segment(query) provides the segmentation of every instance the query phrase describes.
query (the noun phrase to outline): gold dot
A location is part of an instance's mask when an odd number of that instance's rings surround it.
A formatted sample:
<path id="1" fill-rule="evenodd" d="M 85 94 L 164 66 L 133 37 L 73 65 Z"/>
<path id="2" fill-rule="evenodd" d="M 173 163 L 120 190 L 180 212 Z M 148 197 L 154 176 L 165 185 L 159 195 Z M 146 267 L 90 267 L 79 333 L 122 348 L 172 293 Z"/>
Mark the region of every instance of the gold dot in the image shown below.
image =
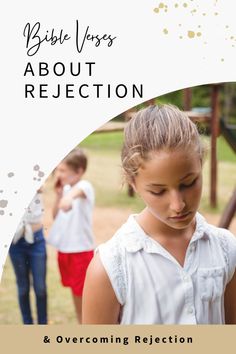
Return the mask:
<path id="1" fill-rule="evenodd" d="M 183 39 L 183 36 L 179 36 L 179 39 Z"/>
<path id="2" fill-rule="evenodd" d="M 167 12 L 169 10 L 165 9 L 164 12 Z"/>
<path id="3" fill-rule="evenodd" d="M 197 36 L 199 37 L 203 34 L 201 32 L 197 32 Z"/>
<path id="4" fill-rule="evenodd" d="M 159 8 L 154 8 L 154 12 L 157 13 L 159 13 Z"/>
<path id="5" fill-rule="evenodd" d="M 201 14 L 204 16 L 206 16 L 206 13 Z"/>
<path id="6" fill-rule="evenodd" d="M 193 38 L 195 37 L 195 32 L 191 31 L 188 31 L 188 37 L 192 39 Z"/>
<path id="7" fill-rule="evenodd" d="M 221 62 L 224 62 L 224 58 L 221 58 Z"/>
<path id="8" fill-rule="evenodd" d="M 216 16 L 218 16 L 218 13 L 216 12 L 213 14 Z"/>
<path id="9" fill-rule="evenodd" d="M 176 8 L 179 6 L 176 2 L 175 7 Z"/>
<path id="10" fill-rule="evenodd" d="M 230 39 L 234 39 L 234 36 L 231 36 Z"/>
<path id="11" fill-rule="evenodd" d="M 183 6 L 184 7 L 186 8 L 188 5 L 187 3 L 184 3 Z"/>
<path id="12" fill-rule="evenodd" d="M 164 30 L 163 28 L 163 33 L 166 34 L 168 34 L 168 30 L 165 28 Z"/>
<path id="13" fill-rule="evenodd" d="M 164 8 L 164 3 L 160 3 L 159 6 L 159 8 Z"/>

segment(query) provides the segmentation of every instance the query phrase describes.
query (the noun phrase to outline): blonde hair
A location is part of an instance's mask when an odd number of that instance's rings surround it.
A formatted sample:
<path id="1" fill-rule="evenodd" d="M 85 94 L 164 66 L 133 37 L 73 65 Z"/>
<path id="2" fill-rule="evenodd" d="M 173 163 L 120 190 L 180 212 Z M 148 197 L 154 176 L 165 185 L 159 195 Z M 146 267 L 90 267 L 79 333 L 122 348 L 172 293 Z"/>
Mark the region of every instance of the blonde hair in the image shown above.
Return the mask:
<path id="1" fill-rule="evenodd" d="M 142 164 L 142 161 L 146 161 L 151 158 L 150 153 L 162 150 L 171 150 L 181 148 L 189 148 L 194 149 L 202 161 L 206 150 L 201 140 L 196 126 L 183 111 L 180 111 L 176 106 L 166 104 L 161 106 L 150 106 L 137 112 L 127 125 L 124 132 L 124 140 L 121 157 L 125 180 L 132 182 Z"/>

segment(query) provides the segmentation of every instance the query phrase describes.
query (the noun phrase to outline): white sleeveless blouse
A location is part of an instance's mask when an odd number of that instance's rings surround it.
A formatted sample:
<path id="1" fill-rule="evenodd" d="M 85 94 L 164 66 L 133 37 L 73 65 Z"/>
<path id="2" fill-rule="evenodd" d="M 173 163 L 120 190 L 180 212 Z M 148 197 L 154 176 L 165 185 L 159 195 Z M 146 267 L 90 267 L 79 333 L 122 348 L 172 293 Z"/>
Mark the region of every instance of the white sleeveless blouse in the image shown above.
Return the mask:
<path id="1" fill-rule="evenodd" d="M 109 278 L 117 298 L 121 305 L 120 324 L 221 324 L 225 323 L 224 312 L 224 289 L 234 274 L 236 266 L 236 238 L 227 230 L 218 228 L 208 224 L 202 216 L 197 213 L 196 218 L 196 229 L 189 244 L 186 254 L 184 266 L 182 267 L 173 256 L 156 241 L 147 235 L 135 220 L 135 215 L 131 215 L 128 220 L 109 241 L 98 247 L 100 258 Z"/>

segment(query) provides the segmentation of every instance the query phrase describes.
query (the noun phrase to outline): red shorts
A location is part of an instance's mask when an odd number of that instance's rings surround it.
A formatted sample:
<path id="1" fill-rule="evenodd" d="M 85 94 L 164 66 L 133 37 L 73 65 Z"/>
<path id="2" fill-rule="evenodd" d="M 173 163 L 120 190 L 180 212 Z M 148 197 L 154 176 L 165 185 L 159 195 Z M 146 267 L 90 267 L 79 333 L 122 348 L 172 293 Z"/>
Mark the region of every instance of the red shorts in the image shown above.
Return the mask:
<path id="1" fill-rule="evenodd" d="M 85 251 L 87 252 L 69 253 L 64 253 L 58 252 L 58 263 L 61 276 L 61 281 L 63 285 L 67 287 L 71 287 L 73 294 L 77 296 L 82 296 L 83 289 L 87 268 L 94 254 L 94 251 Z"/>

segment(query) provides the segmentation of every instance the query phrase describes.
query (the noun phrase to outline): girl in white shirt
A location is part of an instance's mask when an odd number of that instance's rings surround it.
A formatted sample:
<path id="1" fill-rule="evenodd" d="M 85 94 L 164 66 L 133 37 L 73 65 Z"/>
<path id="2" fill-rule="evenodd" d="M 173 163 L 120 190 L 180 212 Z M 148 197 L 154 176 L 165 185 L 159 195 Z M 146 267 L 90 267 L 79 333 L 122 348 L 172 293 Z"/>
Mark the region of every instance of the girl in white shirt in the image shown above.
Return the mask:
<path id="1" fill-rule="evenodd" d="M 196 127 L 183 111 L 169 105 L 159 107 L 151 106 L 138 112 L 125 128 L 125 135 L 122 153 L 122 165 L 127 180 L 143 200 L 146 206 L 144 210 L 137 215 L 131 215 L 128 220 L 107 243 L 100 245 L 97 253 L 89 267 L 85 284 L 83 310 L 83 323 L 90 324 L 220 324 L 228 323 L 236 325 L 236 239 L 229 231 L 209 225 L 198 212 L 202 189 L 202 165 L 204 157 L 204 149 Z"/>

